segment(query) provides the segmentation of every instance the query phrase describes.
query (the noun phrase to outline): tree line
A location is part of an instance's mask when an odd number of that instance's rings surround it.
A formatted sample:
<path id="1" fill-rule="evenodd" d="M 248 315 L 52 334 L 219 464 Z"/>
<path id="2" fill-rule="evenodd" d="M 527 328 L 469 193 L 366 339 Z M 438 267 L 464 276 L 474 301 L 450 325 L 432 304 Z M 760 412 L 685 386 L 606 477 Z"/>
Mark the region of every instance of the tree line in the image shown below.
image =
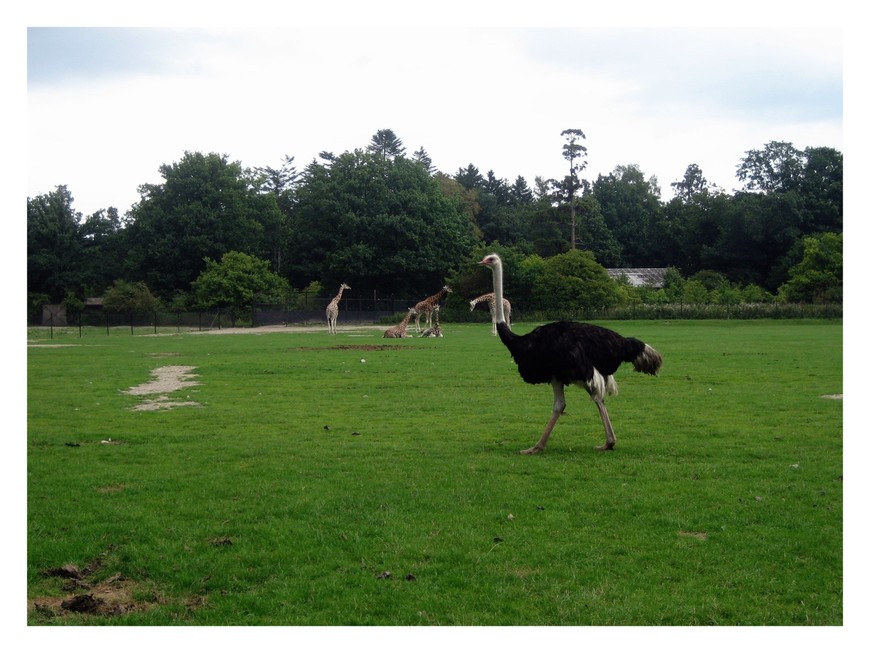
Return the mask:
<path id="1" fill-rule="evenodd" d="M 86 217 L 75 211 L 73 195 L 65 185 L 28 200 L 27 225 L 29 311 L 47 303 L 81 304 L 84 297 L 101 296 L 125 306 L 145 301 L 175 308 L 287 301 L 296 292 L 351 284 L 355 292 L 400 297 L 424 297 L 449 281 L 469 292 L 482 291 L 483 278 L 473 265 L 482 250 L 496 249 L 509 267 L 513 296 L 538 311 L 558 298 L 609 305 L 627 300 L 631 292 L 602 273 L 606 267 L 669 267 L 669 286 L 661 291 L 673 297 L 687 287 L 714 293 L 802 302 L 842 302 L 842 153 L 824 146 L 799 150 L 787 142 L 772 142 L 746 153 L 735 168 L 744 188 L 728 192 L 708 182 L 698 165 L 688 165 L 683 179 L 671 183 L 674 197 L 665 203 L 656 176 L 647 177 L 637 165 L 623 165 L 592 181 L 582 178 L 587 153 L 582 129 L 562 131 L 566 175 L 560 179 L 503 179 L 470 163 L 450 175 L 437 169 L 423 147 L 408 156 L 401 140 L 390 130 L 378 130 L 368 145 L 336 155 L 325 151 L 298 171 L 293 156 L 285 156 L 278 167 L 246 167 L 217 153 L 185 152 L 179 161 L 159 167 L 162 183 L 140 185 L 140 200 L 123 216 L 111 206 Z"/>

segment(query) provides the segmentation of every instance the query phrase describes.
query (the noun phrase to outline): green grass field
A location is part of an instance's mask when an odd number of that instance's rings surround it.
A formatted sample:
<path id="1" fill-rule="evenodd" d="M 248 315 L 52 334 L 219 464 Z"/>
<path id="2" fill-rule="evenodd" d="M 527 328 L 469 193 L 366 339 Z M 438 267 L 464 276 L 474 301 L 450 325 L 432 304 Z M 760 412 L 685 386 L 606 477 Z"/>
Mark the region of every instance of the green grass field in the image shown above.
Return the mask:
<path id="1" fill-rule="evenodd" d="M 614 452 L 595 451 L 605 437 L 594 405 L 581 388 L 568 388 L 568 407 L 542 456 L 516 454 L 535 443 L 551 412 L 550 387 L 526 385 L 488 324 L 444 325 L 444 339 L 383 340 L 382 328 L 312 333 L 120 335 L 58 333 L 50 340 L 31 332 L 27 357 L 27 575 L 29 624 L 233 625 L 839 625 L 843 623 L 843 404 L 843 378 L 841 321 L 608 322 L 604 325 L 656 346 L 665 359 L 658 379 L 634 373 L 628 364 L 617 373 L 621 393 L 607 402 L 619 442 Z M 145 397 L 122 392 L 150 381 L 152 369 L 189 365 L 199 384 L 164 394 L 168 399 L 195 403 L 161 410 L 133 410 Z"/>

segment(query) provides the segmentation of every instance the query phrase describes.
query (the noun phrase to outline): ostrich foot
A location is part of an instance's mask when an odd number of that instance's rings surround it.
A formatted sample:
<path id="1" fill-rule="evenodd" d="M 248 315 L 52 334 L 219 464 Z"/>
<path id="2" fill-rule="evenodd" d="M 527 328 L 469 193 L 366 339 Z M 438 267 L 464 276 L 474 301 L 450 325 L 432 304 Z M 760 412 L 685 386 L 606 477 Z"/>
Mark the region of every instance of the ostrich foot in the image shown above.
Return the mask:
<path id="1" fill-rule="evenodd" d="M 608 442 L 603 445 L 596 447 L 596 450 L 601 451 L 609 451 L 614 449 L 615 447 L 615 442 Z"/>
<path id="2" fill-rule="evenodd" d="M 518 452 L 523 455 L 534 455 L 540 453 L 544 451 L 544 447 L 537 444 L 530 448 Z"/>

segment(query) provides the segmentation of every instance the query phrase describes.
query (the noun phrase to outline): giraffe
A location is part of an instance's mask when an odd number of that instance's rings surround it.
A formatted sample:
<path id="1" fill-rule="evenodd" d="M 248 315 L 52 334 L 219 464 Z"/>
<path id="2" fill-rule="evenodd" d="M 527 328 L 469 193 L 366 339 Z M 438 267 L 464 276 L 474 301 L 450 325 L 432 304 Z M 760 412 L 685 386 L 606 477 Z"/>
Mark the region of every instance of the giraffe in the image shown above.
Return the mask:
<path id="1" fill-rule="evenodd" d="M 420 317 L 425 315 L 425 322 L 427 327 L 432 327 L 432 314 L 436 307 L 438 307 L 440 302 L 447 294 L 453 292 L 446 284 L 439 292 L 417 303 L 414 308 L 416 312 L 415 322 L 417 332 L 420 332 Z"/>
<path id="2" fill-rule="evenodd" d="M 388 328 L 384 333 L 383 338 L 395 338 L 414 337 L 407 334 L 406 331 L 407 326 L 412 316 L 416 315 L 416 310 L 413 308 L 409 308 L 407 314 L 398 325 Z"/>
<path id="3" fill-rule="evenodd" d="M 443 337 L 442 331 L 440 327 L 439 315 L 440 311 L 439 307 L 434 308 L 434 326 L 423 331 L 420 337 Z"/>
<path id="4" fill-rule="evenodd" d="M 487 293 L 476 298 L 470 301 L 471 312 L 473 311 L 477 303 L 484 301 L 488 302 L 492 318 L 492 335 L 497 335 L 496 326 L 496 310 L 494 293 Z M 507 298 L 503 298 L 503 307 L 507 326 L 510 327 L 510 323 L 511 305 Z"/>
<path id="5" fill-rule="evenodd" d="M 338 293 L 332 300 L 327 307 L 326 314 L 328 325 L 328 330 L 330 334 L 335 335 L 337 331 L 336 330 L 337 318 L 339 310 L 339 304 L 343 291 L 352 289 L 349 285 L 342 283 L 340 286 Z"/>

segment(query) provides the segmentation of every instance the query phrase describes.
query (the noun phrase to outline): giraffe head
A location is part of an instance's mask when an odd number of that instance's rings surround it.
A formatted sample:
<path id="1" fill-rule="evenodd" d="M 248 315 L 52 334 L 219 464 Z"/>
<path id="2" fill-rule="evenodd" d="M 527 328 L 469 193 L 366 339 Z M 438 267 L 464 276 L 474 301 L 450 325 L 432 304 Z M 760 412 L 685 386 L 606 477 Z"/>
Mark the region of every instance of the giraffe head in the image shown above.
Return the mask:
<path id="1" fill-rule="evenodd" d="M 351 288 L 350 286 L 345 283 L 342 283 L 340 287 L 341 290 L 350 290 Z"/>

